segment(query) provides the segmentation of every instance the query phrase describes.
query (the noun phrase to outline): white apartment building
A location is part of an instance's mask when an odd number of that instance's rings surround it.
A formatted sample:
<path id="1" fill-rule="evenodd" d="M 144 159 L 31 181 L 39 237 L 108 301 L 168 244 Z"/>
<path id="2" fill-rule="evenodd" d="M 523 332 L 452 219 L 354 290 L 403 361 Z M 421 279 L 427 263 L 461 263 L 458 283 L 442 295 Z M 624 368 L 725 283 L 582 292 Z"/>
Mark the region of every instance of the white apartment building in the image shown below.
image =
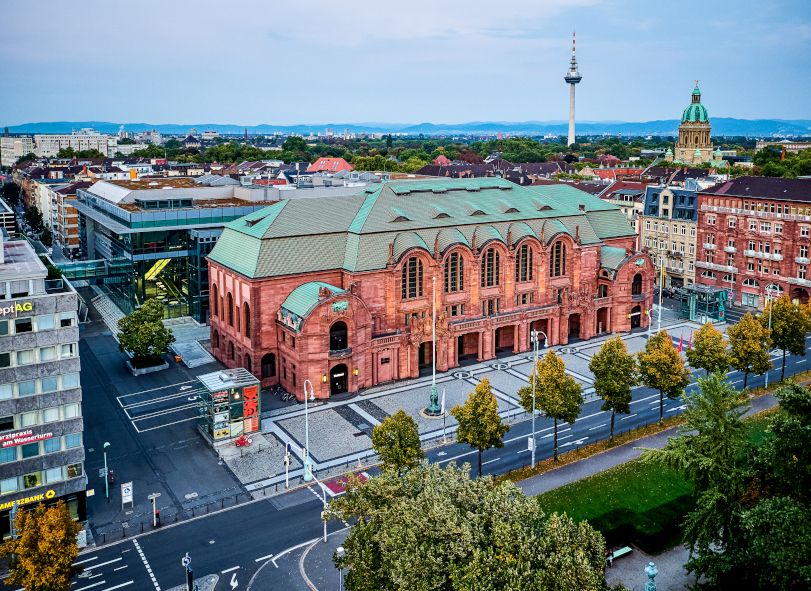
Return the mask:
<path id="1" fill-rule="evenodd" d="M 118 137 L 102 134 L 90 129 L 82 129 L 69 134 L 34 134 L 35 149 L 34 153 L 40 157 L 56 157 L 61 149 L 72 148 L 76 151 L 97 150 L 105 156 L 111 155 L 118 151 Z"/>
<path id="2" fill-rule="evenodd" d="M 0 138 L 0 165 L 7 167 L 11 167 L 16 163 L 18 159 L 27 154 L 35 152 L 35 146 L 33 137 L 29 136 L 4 136 Z"/>

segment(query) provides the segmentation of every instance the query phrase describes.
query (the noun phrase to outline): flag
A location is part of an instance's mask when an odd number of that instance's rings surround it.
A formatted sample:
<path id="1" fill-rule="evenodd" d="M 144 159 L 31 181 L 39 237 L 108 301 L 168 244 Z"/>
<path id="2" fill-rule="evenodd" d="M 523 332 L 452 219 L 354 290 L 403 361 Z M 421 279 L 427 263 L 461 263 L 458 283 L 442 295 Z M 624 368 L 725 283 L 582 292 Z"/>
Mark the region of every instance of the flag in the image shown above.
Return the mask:
<path id="1" fill-rule="evenodd" d="M 683 334 L 680 338 L 678 350 L 681 353 L 683 349 Z"/>
<path id="2" fill-rule="evenodd" d="M 688 343 L 688 350 L 692 349 L 692 340 L 693 336 L 692 329 L 691 331 Z"/>
<path id="3" fill-rule="evenodd" d="M 443 414 L 444 416 L 445 410 L 445 394 L 446 392 L 444 388 L 443 388 L 441 404 L 441 414 Z"/>

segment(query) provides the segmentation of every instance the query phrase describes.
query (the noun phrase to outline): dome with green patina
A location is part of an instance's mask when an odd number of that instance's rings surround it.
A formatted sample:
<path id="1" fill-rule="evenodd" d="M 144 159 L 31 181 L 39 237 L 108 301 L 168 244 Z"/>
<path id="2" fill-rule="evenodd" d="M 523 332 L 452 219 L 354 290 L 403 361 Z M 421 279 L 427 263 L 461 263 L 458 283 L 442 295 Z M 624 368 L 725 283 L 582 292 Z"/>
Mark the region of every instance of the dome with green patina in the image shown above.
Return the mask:
<path id="1" fill-rule="evenodd" d="M 692 93 L 692 103 L 684 110 L 681 122 L 686 122 L 707 123 L 709 120 L 707 110 L 701 103 L 701 94 L 700 89 L 696 86 Z"/>

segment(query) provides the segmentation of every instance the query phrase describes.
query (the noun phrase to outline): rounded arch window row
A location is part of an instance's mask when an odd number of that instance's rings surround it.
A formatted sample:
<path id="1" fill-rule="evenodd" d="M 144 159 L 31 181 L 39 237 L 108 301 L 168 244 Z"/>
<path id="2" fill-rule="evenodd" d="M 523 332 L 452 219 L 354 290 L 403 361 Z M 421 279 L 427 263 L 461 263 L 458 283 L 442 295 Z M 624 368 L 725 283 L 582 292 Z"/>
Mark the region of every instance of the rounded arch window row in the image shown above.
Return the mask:
<path id="1" fill-rule="evenodd" d="M 471 251 L 466 252 L 455 244 L 443 259 L 443 288 L 445 293 L 457 293 L 465 290 L 466 259 L 475 258 Z M 401 268 L 401 299 L 412 299 L 422 297 L 424 293 L 424 269 L 423 256 L 412 253 L 404 258 Z M 502 256 L 505 245 L 491 245 L 484 247 L 478 257 L 480 268 L 480 287 L 485 288 L 499 286 L 502 280 Z M 535 280 L 535 262 L 540 260 L 539 245 L 535 240 L 525 239 L 515 249 L 514 273 L 516 282 L 526 282 Z M 567 257 L 571 251 L 565 239 L 556 239 L 549 248 L 549 277 L 559 277 L 567 275 Z"/>
<path id="2" fill-rule="evenodd" d="M 252 321 L 250 305 L 247 301 L 241 305 L 235 304 L 233 295 L 230 291 L 223 295 L 219 294 L 219 289 L 216 283 L 213 282 L 210 295 L 210 309 L 212 317 L 219 318 L 237 331 L 242 333 L 245 337 L 250 338 L 252 331 Z"/>

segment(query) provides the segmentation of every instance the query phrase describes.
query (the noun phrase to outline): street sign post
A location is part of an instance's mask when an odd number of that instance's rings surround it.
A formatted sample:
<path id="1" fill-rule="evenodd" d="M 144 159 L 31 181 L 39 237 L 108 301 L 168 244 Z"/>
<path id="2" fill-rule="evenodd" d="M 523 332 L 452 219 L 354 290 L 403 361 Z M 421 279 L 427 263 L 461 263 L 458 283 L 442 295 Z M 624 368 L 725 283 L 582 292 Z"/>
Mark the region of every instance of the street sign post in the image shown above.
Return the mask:
<path id="1" fill-rule="evenodd" d="M 290 457 L 290 451 L 286 452 L 283 460 L 285 469 L 285 488 L 289 488 L 289 475 Z"/>
<path id="2" fill-rule="evenodd" d="M 129 504 L 134 505 L 133 496 L 133 482 L 127 482 L 121 484 L 122 509 L 126 503 L 131 503 Z"/>
<path id="3" fill-rule="evenodd" d="M 191 564 L 191 559 L 187 551 L 183 558 L 182 556 L 181 563 L 185 570 L 187 586 L 187 591 L 194 591 L 193 574 Z"/>
<path id="4" fill-rule="evenodd" d="M 158 492 L 148 495 L 148 499 L 152 502 L 153 523 L 153 527 L 157 527 L 157 516 L 156 499 L 161 496 L 161 493 Z M 188 558 L 188 552 L 183 559 L 185 562 L 187 558 L 190 564 L 190 558 Z M 184 567 L 188 565 L 184 564 Z"/>

